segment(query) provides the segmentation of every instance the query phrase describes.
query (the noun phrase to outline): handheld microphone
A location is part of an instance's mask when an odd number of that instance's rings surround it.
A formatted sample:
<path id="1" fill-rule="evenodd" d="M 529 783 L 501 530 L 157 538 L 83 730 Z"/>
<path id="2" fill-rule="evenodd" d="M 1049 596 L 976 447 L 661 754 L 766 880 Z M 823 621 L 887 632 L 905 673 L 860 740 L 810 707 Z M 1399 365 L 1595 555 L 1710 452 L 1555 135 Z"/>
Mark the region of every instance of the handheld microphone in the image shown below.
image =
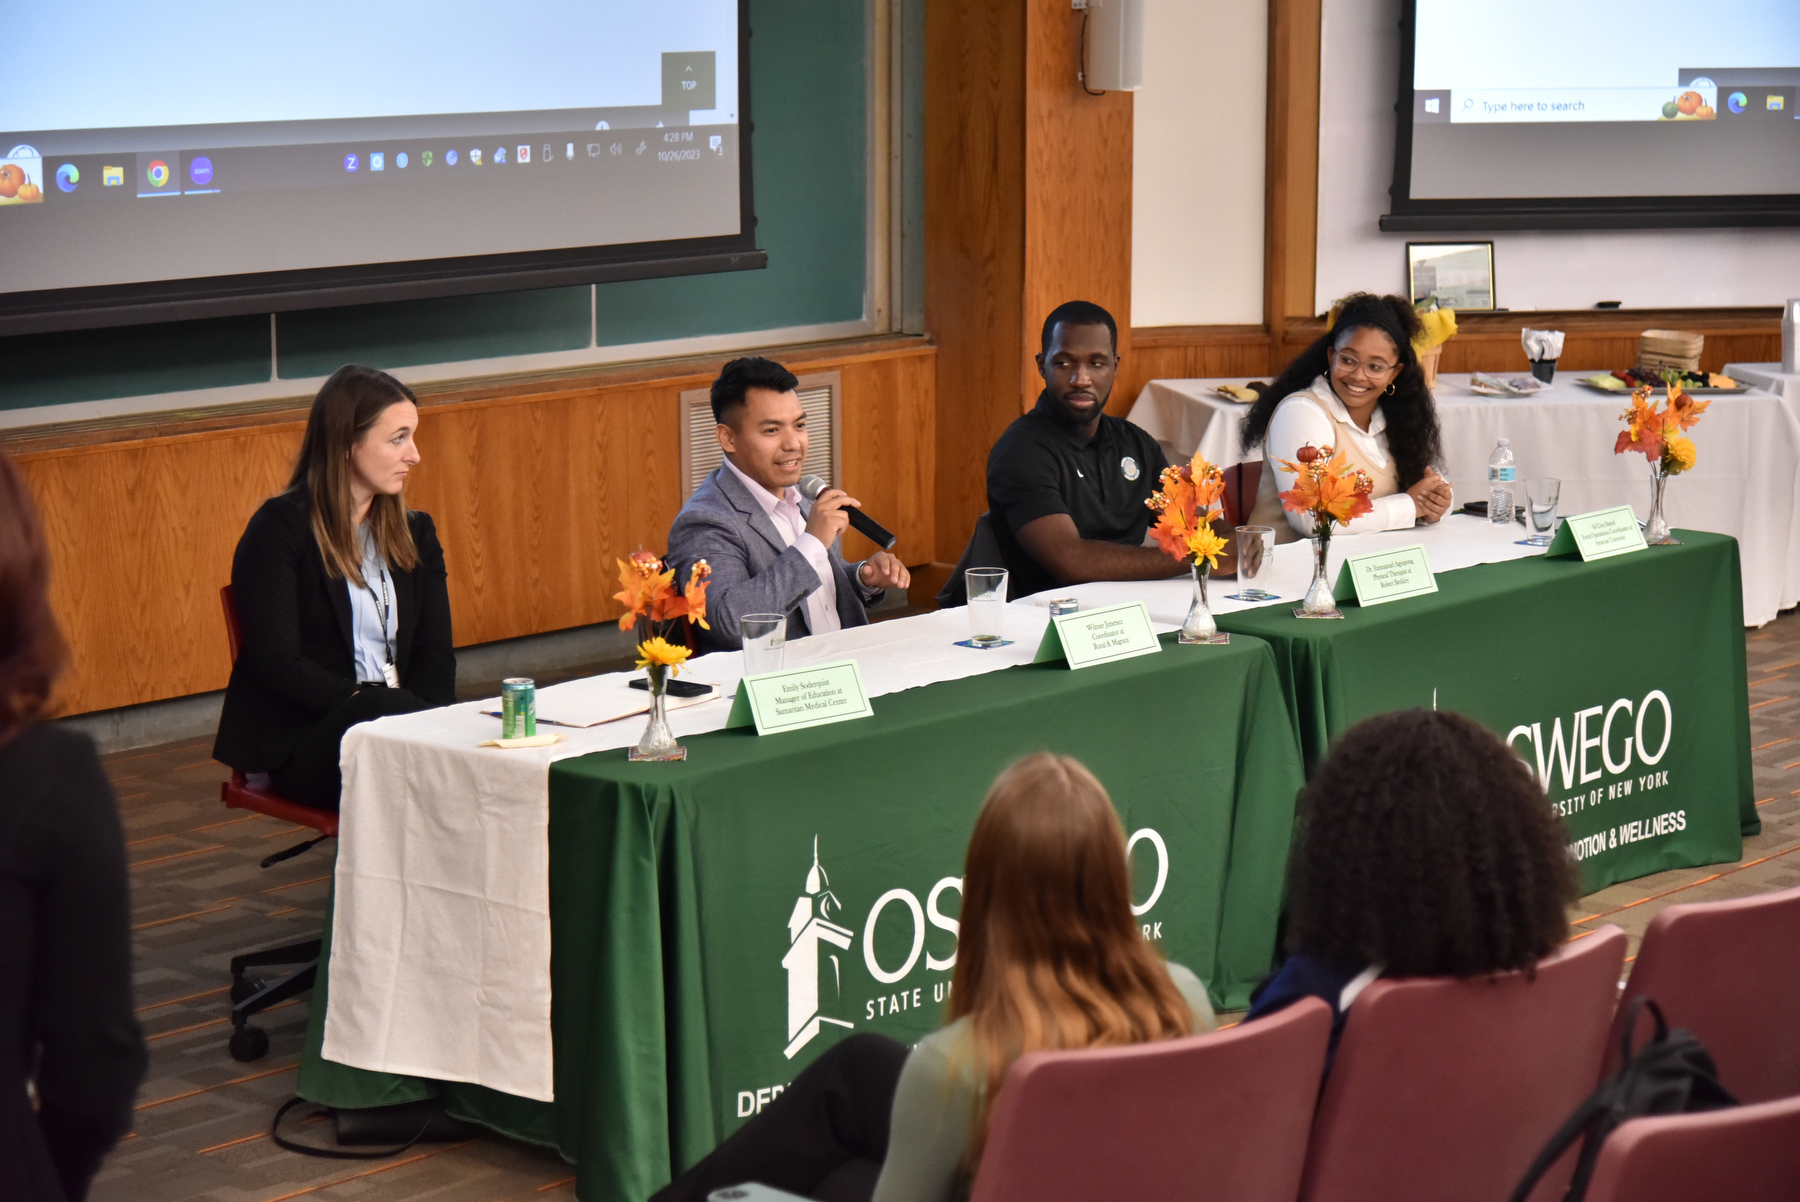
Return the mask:
<path id="1" fill-rule="evenodd" d="M 849 524 L 884 550 L 890 550 L 897 540 L 896 536 L 867 516 L 857 507 L 845 505 L 844 510 L 848 517 Z M 802 477 L 798 484 L 799 491 L 809 500 L 816 500 L 821 493 L 831 486 L 822 478 L 814 473 Z"/>

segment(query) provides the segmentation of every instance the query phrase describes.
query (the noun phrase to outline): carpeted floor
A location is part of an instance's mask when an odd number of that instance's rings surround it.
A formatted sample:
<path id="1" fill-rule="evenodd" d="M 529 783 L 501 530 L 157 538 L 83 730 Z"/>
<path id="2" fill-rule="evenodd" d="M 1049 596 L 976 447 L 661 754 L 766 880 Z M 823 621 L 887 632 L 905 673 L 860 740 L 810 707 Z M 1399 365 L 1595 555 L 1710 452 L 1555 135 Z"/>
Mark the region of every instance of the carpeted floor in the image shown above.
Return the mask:
<path id="1" fill-rule="evenodd" d="M 133 1134 L 113 1153 L 90 1195 L 97 1202 L 342 1200 L 421 1199 L 467 1202 L 573 1197 L 573 1170 L 553 1152 L 488 1135 L 467 1143 L 415 1149 L 391 1161 L 357 1163 L 307 1158 L 275 1148 L 266 1135 L 274 1108 L 290 1095 L 307 1008 L 303 997 L 257 1020 L 272 1038 L 269 1055 L 253 1065 L 239 1064 L 227 1055 L 227 960 L 238 952 L 311 938 L 320 928 L 334 842 L 264 871 L 259 859 L 306 836 L 304 831 L 274 820 L 221 809 L 218 787 L 226 772 L 209 757 L 210 739 L 112 756 L 107 763 L 126 823 L 133 882 L 137 993 L 152 1055 Z M 1747 895 L 1800 885 L 1800 613 L 1789 611 L 1773 624 L 1747 634 L 1756 786 L 1765 827 L 1735 864 L 1673 871 L 1612 887 L 1581 900 L 1576 917 L 1583 931 L 1613 921 L 1637 937 L 1663 904 Z M 300 1133 L 327 1135 L 327 1125 Z"/>

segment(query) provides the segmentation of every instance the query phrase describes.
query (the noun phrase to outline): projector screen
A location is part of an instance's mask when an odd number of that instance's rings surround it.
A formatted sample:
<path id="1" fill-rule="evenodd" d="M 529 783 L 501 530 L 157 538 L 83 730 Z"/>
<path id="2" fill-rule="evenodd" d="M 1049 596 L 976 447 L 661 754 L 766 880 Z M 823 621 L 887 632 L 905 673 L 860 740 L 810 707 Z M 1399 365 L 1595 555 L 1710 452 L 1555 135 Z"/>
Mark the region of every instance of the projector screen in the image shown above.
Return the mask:
<path id="1" fill-rule="evenodd" d="M 0 313 L 1 333 L 759 267 L 751 205 L 742 0 L 516 0 L 500 6 L 488 0 L 189 0 L 173 6 L 102 0 L 9 6 L 4 41 L 10 62 L 55 66 L 56 82 L 7 89 L 0 111 Z"/>
<path id="2" fill-rule="evenodd" d="M 1800 0 L 1557 0 L 1408 0 L 1403 39 L 1392 210 L 1380 223 L 1386 231 L 1800 224 Z"/>

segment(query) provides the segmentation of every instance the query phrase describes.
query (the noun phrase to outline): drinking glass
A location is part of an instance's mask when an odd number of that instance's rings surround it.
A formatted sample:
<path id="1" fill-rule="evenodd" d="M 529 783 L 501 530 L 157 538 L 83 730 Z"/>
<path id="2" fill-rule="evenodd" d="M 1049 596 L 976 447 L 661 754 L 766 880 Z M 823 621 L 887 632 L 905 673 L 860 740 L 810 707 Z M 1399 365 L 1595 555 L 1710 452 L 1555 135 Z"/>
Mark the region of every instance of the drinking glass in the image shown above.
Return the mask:
<path id="1" fill-rule="evenodd" d="M 787 616 L 782 614 L 748 614 L 740 619 L 745 677 L 780 671 L 783 665 Z"/>
<path id="2" fill-rule="evenodd" d="M 1254 581 L 1269 565 L 1275 544 L 1273 527 L 1252 525 L 1235 527 L 1239 579 L 1245 585 L 1238 593 L 1230 595 L 1231 599 L 1249 602 L 1259 602 L 1277 599 L 1277 595 L 1254 585 Z"/>
<path id="3" fill-rule="evenodd" d="M 979 647 L 993 646 L 1002 642 L 1007 591 L 1008 571 L 1000 568 L 971 568 L 965 572 L 971 643 Z"/>
<path id="4" fill-rule="evenodd" d="M 1533 532 L 1524 542 L 1536 546 L 1547 546 L 1552 540 L 1551 532 L 1555 524 L 1560 491 L 1560 480 L 1553 478 L 1530 478 L 1526 482 L 1527 505 Z"/>

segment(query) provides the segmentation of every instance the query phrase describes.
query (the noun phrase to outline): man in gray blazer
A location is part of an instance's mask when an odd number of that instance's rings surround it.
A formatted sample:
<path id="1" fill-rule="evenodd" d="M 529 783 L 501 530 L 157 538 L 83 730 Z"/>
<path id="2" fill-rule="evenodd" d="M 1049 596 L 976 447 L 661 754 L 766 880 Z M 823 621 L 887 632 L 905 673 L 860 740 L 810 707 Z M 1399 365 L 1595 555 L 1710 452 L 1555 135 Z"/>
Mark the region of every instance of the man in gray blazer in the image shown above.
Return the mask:
<path id="1" fill-rule="evenodd" d="M 860 503 L 838 489 L 827 489 L 810 502 L 797 491 L 809 445 L 804 409 L 797 395 L 797 378 L 780 365 L 765 358 L 741 358 L 726 364 L 711 390 L 711 402 L 725 461 L 689 498 L 670 529 L 666 558 L 683 580 L 694 562 L 704 559 L 712 569 L 707 598 L 708 630 L 696 630 L 702 651 L 740 648 L 742 640 L 740 618 L 748 613 L 788 614 L 788 639 L 867 623 L 865 607 L 879 602 L 887 587 L 908 587 L 911 575 L 897 557 L 882 551 L 857 564 L 845 564 L 838 541 L 849 523 L 845 507 Z"/>

